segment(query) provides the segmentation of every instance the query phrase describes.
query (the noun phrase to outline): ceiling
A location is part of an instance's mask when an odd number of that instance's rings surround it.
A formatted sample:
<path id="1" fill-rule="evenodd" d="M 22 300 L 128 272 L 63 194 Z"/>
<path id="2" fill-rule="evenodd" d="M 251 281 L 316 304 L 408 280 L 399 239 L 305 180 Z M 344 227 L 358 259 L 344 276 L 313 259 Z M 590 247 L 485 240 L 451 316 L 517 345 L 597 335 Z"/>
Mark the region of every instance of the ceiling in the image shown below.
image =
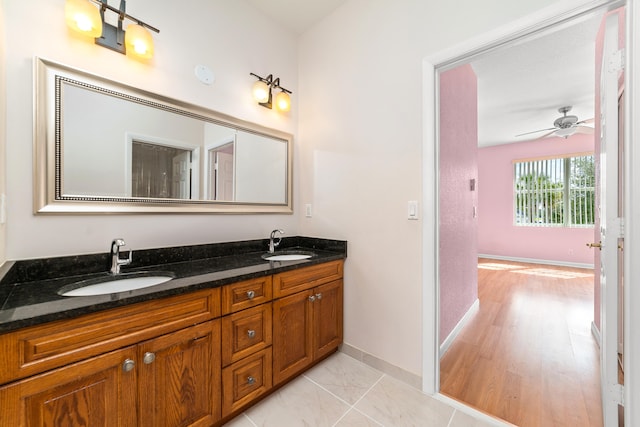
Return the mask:
<path id="1" fill-rule="evenodd" d="M 348 0 L 244 0 L 249 4 L 258 9 L 268 16 L 281 26 L 297 34 L 301 34 L 347 1 Z"/>
<path id="2" fill-rule="evenodd" d="M 573 106 L 568 114 L 577 116 L 579 120 L 592 119 L 594 115 L 595 97 L 595 40 L 602 15 L 598 14 L 561 27 L 542 35 L 528 37 L 526 41 L 515 43 L 511 46 L 498 49 L 470 62 L 478 79 L 478 132 L 479 146 L 495 145 L 534 139 L 548 133 L 542 132 L 516 137 L 515 135 L 553 127 L 554 120 L 563 115 L 557 111 L 562 106 Z M 562 141 L 559 137 L 550 137 Z"/>
<path id="3" fill-rule="evenodd" d="M 569 114 L 578 116 L 579 121 L 594 117 L 595 65 L 595 39 L 602 13 L 580 18 L 543 33 L 527 37 L 525 41 L 519 41 L 480 56 L 470 62 L 478 78 L 478 132 L 479 146 L 496 145 L 534 139 L 546 133 L 542 132 L 515 137 L 519 134 L 553 127 L 554 120 L 561 116 L 557 109 L 564 106 L 573 106 Z M 282 26 L 297 34 L 301 34 L 349 0 L 302 1 L 298 0 L 245 0 Z"/>

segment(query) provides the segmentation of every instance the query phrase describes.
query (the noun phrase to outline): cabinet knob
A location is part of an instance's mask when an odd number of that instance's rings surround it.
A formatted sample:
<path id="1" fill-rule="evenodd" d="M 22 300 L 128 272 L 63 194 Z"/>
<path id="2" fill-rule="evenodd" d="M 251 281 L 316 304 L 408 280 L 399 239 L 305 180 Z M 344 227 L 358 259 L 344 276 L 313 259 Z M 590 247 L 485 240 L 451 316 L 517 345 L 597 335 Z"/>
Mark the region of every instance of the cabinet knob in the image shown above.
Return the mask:
<path id="1" fill-rule="evenodd" d="M 252 385 L 256 383 L 256 379 L 252 376 L 248 376 L 247 379 L 247 383 L 248 385 Z"/>
<path id="2" fill-rule="evenodd" d="M 131 359 L 126 359 L 123 363 L 123 364 L 122 368 L 124 372 L 129 372 L 133 370 L 135 366 L 135 361 Z"/>
<path id="3" fill-rule="evenodd" d="M 316 299 L 320 300 L 321 298 L 322 300 L 322 293 L 317 293 L 316 295 Z"/>
<path id="4" fill-rule="evenodd" d="M 316 300 L 316 296 L 314 295 L 310 295 L 312 296 L 308 296 L 310 297 L 308 298 L 310 302 L 314 302 Z"/>
<path id="5" fill-rule="evenodd" d="M 247 291 L 247 298 L 249 299 L 253 299 L 255 296 L 255 291 L 251 290 Z"/>
<path id="6" fill-rule="evenodd" d="M 252 339 L 253 338 L 255 337 L 256 333 L 256 331 L 254 330 L 248 330 L 247 333 L 248 338 Z"/>
<path id="7" fill-rule="evenodd" d="M 146 364 L 150 364 L 154 362 L 156 357 L 155 353 L 150 352 L 146 352 L 143 357 L 143 362 Z"/>

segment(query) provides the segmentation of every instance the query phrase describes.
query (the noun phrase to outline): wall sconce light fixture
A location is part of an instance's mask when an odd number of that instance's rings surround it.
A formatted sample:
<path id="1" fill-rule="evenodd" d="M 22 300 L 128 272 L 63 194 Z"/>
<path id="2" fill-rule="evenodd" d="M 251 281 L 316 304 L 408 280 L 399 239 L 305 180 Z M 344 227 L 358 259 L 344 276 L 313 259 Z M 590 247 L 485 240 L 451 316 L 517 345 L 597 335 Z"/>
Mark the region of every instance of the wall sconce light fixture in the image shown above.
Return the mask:
<path id="1" fill-rule="evenodd" d="M 159 30 L 126 13 L 126 0 L 120 0 L 119 9 L 108 5 L 108 0 L 66 0 L 65 7 L 65 16 L 68 27 L 75 31 L 94 38 L 96 44 L 106 47 L 120 53 L 147 59 L 151 58 L 154 52 L 153 39 L 148 29 L 159 34 Z M 108 9 L 118 15 L 117 27 L 105 22 L 105 13 Z M 134 22 L 127 26 L 126 32 L 123 28 L 123 21 L 126 19 Z"/>
<path id="2" fill-rule="evenodd" d="M 280 79 L 278 78 L 274 79 L 272 74 L 270 74 L 265 78 L 259 76 L 253 73 L 249 73 L 259 80 L 253 85 L 253 95 L 255 100 L 262 106 L 269 109 L 273 108 L 274 103 L 277 110 L 284 112 L 290 111 L 291 105 L 290 96 L 291 92 L 280 85 Z M 273 99 L 272 89 L 279 89 L 280 91 L 275 96 L 275 103 Z"/>

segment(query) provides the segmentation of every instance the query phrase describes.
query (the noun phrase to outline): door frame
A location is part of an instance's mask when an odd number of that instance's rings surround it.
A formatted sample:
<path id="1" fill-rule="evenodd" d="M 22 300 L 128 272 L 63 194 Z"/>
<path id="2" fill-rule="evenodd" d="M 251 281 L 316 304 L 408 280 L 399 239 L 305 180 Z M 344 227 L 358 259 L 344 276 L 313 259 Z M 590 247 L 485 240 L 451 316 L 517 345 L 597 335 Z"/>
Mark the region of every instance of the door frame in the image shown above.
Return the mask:
<path id="1" fill-rule="evenodd" d="M 640 139 L 640 125 L 631 120 L 634 111 L 640 111 L 640 75 L 634 71 L 640 69 L 640 43 L 633 43 L 634 28 L 640 28 L 640 5 L 635 5 L 639 0 L 615 1 L 597 0 L 556 4 L 523 18 L 423 59 L 423 148 L 422 171 L 423 203 L 426 211 L 422 232 L 423 346 L 422 385 L 423 391 L 451 403 L 451 399 L 439 394 L 440 367 L 439 360 L 439 256 L 438 207 L 439 189 L 439 113 L 438 109 L 439 91 L 439 72 L 468 61 L 475 56 L 509 42 L 564 23 L 569 20 L 603 7 L 616 8 L 626 3 L 626 51 L 625 86 L 626 90 L 624 131 L 625 157 L 625 182 L 631 184 L 625 186 L 625 226 L 624 277 L 629 286 L 625 286 L 624 323 L 625 356 L 624 360 L 625 382 L 624 392 L 625 406 L 625 420 L 630 426 L 640 422 L 640 386 L 640 365 L 634 370 L 630 360 L 640 360 L 640 335 L 632 336 L 629 331 L 630 324 L 640 324 L 640 310 L 631 311 L 630 307 L 640 307 L 640 289 L 631 285 L 640 280 L 640 263 L 631 262 L 636 252 L 640 252 L 640 185 L 631 185 L 640 181 L 640 147 L 634 148 L 631 142 L 636 134 Z M 637 226 L 633 221 L 637 216 L 638 222 Z M 607 304 L 618 304 L 614 301 Z M 633 171 L 635 164 L 637 172 Z"/>

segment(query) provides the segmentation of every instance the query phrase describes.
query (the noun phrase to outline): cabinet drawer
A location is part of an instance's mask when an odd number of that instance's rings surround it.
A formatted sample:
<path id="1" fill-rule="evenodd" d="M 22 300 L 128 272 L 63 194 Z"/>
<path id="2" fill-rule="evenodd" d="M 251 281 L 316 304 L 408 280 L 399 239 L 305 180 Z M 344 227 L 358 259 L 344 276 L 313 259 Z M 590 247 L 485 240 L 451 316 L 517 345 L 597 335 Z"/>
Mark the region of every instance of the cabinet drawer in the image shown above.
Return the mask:
<path id="1" fill-rule="evenodd" d="M 267 302 L 271 301 L 272 297 L 272 276 L 266 276 L 259 278 L 240 282 L 224 286 L 222 290 L 222 310 L 224 315 L 251 307 Z"/>
<path id="2" fill-rule="evenodd" d="M 216 288 L 173 297 L 159 299 L 73 318 L 22 329 L 0 336 L 0 383 L 1 384 L 61 366 L 166 333 L 209 320 L 220 316 L 220 289 Z"/>
<path id="3" fill-rule="evenodd" d="M 222 318 L 222 361 L 223 367 L 243 358 L 254 352 L 271 345 L 272 341 L 272 304 L 268 303 L 260 306 L 248 309 Z"/>
<path id="4" fill-rule="evenodd" d="M 223 388 L 222 392 L 223 400 L 223 416 L 229 415 L 252 401 L 257 397 L 267 392 L 272 387 L 272 379 L 271 372 L 272 356 L 271 347 L 268 347 L 223 369 L 222 373 L 223 383 Z"/>
<path id="5" fill-rule="evenodd" d="M 275 298 L 293 294 L 297 292 L 312 288 L 321 284 L 343 278 L 343 261 L 339 260 L 303 268 L 274 275 L 273 284 L 273 292 Z"/>

